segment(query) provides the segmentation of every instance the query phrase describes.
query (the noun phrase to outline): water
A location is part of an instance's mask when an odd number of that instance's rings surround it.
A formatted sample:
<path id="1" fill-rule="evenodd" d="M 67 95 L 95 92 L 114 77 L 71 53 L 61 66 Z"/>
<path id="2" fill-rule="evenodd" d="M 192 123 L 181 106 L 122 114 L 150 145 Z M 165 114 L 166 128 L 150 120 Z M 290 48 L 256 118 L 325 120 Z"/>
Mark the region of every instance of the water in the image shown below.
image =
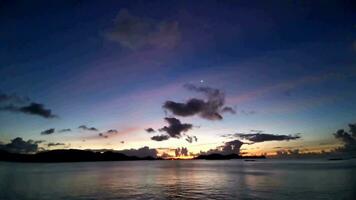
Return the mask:
<path id="1" fill-rule="evenodd" d="M 99 199 L 103 200 L 112 199 L 235 199 L 338 199 L 356 199 L 356 160 L 335 161 L 315 160 L 271 160 L 268 159 L 254 162 L 247 162 L 240 160 L 218 161 L 206 161 L 202 160 L 192 161 L 148 161 L 61 163 L 14 163 L 0 162 L 0 200 L 25 199 L 41 200 L 48 199 L 64 199 L 68 200 L 75 199 Z"/>

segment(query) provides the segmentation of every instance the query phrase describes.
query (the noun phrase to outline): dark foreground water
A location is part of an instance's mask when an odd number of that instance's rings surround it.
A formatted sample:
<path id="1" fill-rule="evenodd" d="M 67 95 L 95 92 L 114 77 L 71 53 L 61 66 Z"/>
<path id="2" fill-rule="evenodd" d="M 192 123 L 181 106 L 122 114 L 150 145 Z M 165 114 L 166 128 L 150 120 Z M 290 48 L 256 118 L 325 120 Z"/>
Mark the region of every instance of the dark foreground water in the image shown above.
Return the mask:
<path id="1" fill-rule="evenodd" d="M 288 160 L 267 160 L 252 162 L 246 162 L 242 160 L 218 161 L 147 161 L 113 162 L 60 163 L 47 164 L 39 163 L 14 163 L 0 162 L 0 200 L 15 199 L 29 199 L 38 200 L 47 199 L 51 200 L 56 199 L 99 199 L 103 200 L 110 199 L 223 199 L 285 199 L 289 200 L 298 199 L 331 199 L 335 200 L 348 199 L 356 199 L 356 160 L 335 161 L 315 160 Z"/>

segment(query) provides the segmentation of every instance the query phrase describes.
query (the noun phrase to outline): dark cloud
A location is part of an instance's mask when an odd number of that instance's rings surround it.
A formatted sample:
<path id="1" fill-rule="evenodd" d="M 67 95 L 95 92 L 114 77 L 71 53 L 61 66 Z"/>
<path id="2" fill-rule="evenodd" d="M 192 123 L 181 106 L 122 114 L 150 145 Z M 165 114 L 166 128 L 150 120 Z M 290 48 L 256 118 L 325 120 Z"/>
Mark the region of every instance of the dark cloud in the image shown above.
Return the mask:
<path id="1" fill-rule="evenodd" d="M 175 149 L 175 156 L 177 157 L 184 156 L 188 156 L 189 154 L 188 149 L 186 147 L 183 147 Z"/>
<path id="2" fill-rule="evenodd" d="M 18 137 L 11 140 L 11 142 L 7 144 L 0 144 L 0 149 L 3 150 L 14 153 L 34 153 L 38 151 L 39 149 L 38 144 L 44 142 L 42 141 L 37 141 L 31 140 L 25 141 L 20 137 Z"/>
<path id="3" fill-rule="evenodd" d="M 355 130 L 355 126 L 356 124 L 349 124 L 349 132 L 344 131 L 343 129 L 339 129 L 336 133 L 333 134 L 335 138 L 336 138 L 343 142 L 344 145 L 343 148 L 339 149 L 339 150 L 348 152 L 352 152 L 356 153 L 356 141 Z"/>
<path id="4" fill-rule="evenodd" d="M 48 143 L 47 146 L 50 147 L 59 146 L 63 146 L 66 144 L 62 143 Z"/>
<path id="5" fill-rule="evenodd" d="M 156 158 L 158 153 L 156 149 L 150 149 L 150 148 L 146 146 L 138 149 L 127 149 L 119 151 L 118 152 L 122 153 L 128 156 L 133 156 L 142 157 L 140 158 L 150 156 Z"/>
<path id="6" fill-rule="evenodd" d="M 69 128 L 65 129 L 61 129 L 57 132 L 61 133 L 66 132 L 71 132 L 71 129 Z"/>
<path id="7" fill-rule="evenodd" d="M 292 135 L 282 135 L 263 133 L 262 131 L 258 130 L 251 130 L 251 132 L 249 133 L 236 133 L 231 135 L 231 136 L 236 137 L 253 142 L 254 143 L 269 141 L 286 141 L 299 139 L 302 137 L 298 134 Z"/>
<path id="8" fill-rule="evenodd" d="M 198 140 L 199 139 L 195 136 L 187 136 L 185 140 L 190 143 L 195 142 L 193 141 L 197 142 Z"/>
<path id="9" fill-rule="evenodd" d="M 242 145 L 247 143 L 242 142 L 239 140 L 233 140 L 231 141 L 223 143 L 225 144 L 214 149 L 211 149 L 206 152 L 200 152 L 201 155 L 218 154 L 225 155 L 236 154 L 240 154 L 240 150 Z"/>
<path id="10" fill-rule="evenodd" d="M 20 111 L 24 113 L 35 115 L 37 115 L 41 116 L 45 118 L 54 118 L 58 116 L 54 115 L 53 115 L 51 110 L 50 109 L 46 109 L 43 104 L 33 103 L 30 104 L 30 105 L 19 108 L 19 112 Z"/>
<path id="11" fill-rule="evenodd" d="M 158 141 L 164 141 L 169 139 L 171 137 L 168 135 L 155 135 L 157 136 L 153 136 L 152 135 L 151 140 Z"/>
<path id="12" fill-rule="evenodd" d="M 152 133 L 157 132 L 152 128 L 148 128 L 144 130 L 149 133 Z"/>
<path id="13" fill-rule="evenodd" d="M 54 128 L 50 128 L 50 129 L 45 130 L 41 132 L 41 135 L 49 135 L 54 133 L 55 131 L 55 129 Z"/>
<path id="14" fill-rule="evenodd" d="M 349 124 L 350 133 L 351 133 L 353 137 L 356 137 L 356 123 L 352 124 Z"/>
<path id="15" fill-rule="evenodd" d="M 77 128 L 87 131 L 98 131 L 98 129 L 94 127 L 89 127 L 85 125 L 82 125 Z"/>
<path id="16" fill-rule="evenodd" d="M 2 93 L 0 93 L 0 111 L 5 111 L 22 113 L 31 115 L 35 115 L 40 116 L 46 118 L 53 118 L 57 117 L 57 116 L 53 114 L 51 110 L 46 108 L 43 104 L 36 103 L 34 102 L 30 102 L 30 99 L 26 97 L 22 97 L 15 95 L 9 95 Z"/>
<path id="17" fill-rule="evenodd" d="M 227 112 L 233 113 L 237 112 L 232 108 L 225 105 L 225 96 L 224 92 L 220 91 L 220 90 L 208 87 L 198 87 L 191 84 L 187 84 L 183 86 L 189 90 L 201 93 L 206 97 L 206 100 L 199 99 L 195 98 L 190 99 L 184 103 L 179 103 L 172 101 L 166 101 L 163 106 L 163 108 L 173 113 L 174 115 L 186 117 L 187 116 L 199 115 L 201 117 L 205 119 L 214 120 L 219 120 L 223 119 L 222 113 Z"/>
<path id="18" fill-rule="evenodd" d="M 180 33 L 178 27 L 178 23 L 174 21 L 170 22 L 158 22 L 152 19 L 145 18 L 132 15 L 127 9 L 121 9 L 114 21 L 114 26 L 105 35 L 109 40 L 117 42 L 122 46 L 132 49 L 137 49 L 145 47 L 173 48 L 177 45 L 180 39 Z"/>
<path id="19" fill-rule="evenodd" d="M 298 135 L 278 135 L 262 133 L 258 133 L 254 134 L 253 133 L 249 134 L 240 134 L 238 135 L 240 138 L 248 140 L 252 142 L 256 142 L 275 141 L 286 141 L 299 139 L 302 138 Z"/>
<path id="20" fill-rule="evenodd" d="M 111 129 L 103 133 L 99 133 L 99 135 L 100 137 L 109 138 L 110 136 L 118 134 L 118 131 L 115 129 Z"/>
<path id="21" fill-rule="evenodd" d="M 18 112 L 21 113 L 33 115 L 37 115 L 46 118 L 55 118 L 59 116 L 54 115 L 50 109 L 46 109 L 43 104 L 35 103 L 33 102 L 28 105 L 24 106 L 20 106 L 12 104 L 7 105 L 3 106 L 0 107 L 0 111 Z"/>
<path id="22" fill-rule="evenodd" d="M 192 124 L 183 124 L 177 119 L 172 117 L 172 118 L 167 117 L 166 116 L 165 121 L 168 122 L 169 126 L 165 126 L 158 131 L 165 132 L 171 137 L 176 138 L 180 138 L 182 133 L 185 132 L 193 128 Z"/>

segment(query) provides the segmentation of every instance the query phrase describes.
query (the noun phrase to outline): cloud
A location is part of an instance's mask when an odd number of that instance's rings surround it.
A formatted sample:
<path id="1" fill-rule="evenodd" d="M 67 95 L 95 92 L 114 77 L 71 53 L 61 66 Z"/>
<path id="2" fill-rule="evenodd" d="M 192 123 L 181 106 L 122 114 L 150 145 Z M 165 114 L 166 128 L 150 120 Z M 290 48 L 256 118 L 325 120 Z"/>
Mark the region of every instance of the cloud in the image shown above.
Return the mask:
<path id="1" fill-rule="evenodd" d="M 119 132 L 115 129 L 111 129 L 103 133 L 99 133 L 99 136 L 102 137 L 107 138 L 113 135 L 119 134 L 117 133 Z"/>
<path id="2" fill-rule="evenodd" d="M 343 129 L 339 129 L 336 133 L 333 134 L 336 139 L 338 139 L 343 142 L 344 146 L 340 149 L 337 150 L 339 150 L 349 152 L 356 152 L 356 136 L 355 132 L 356 124 L 349 124 L 349 132 L 344 131 Z"/>
<path id="3" fill-rule="evenodd" d="M 177 157 L 184 156 L 188 156 L 189 154 L 188 149 L 186 147 L 183 147 L 175 149 L 175 156 Z"/>
<path id="4" fill-rule="evenodd" d="M 127 149 L 119 151 L 118 152 L 122 153 L 128 156 L 133 156 L 142 157 L 140 158 L 150 156 L 156 158 L 158 153 L 156 149 L 150 149 L 150 148 L 146 146 L 138 149 Z"/>
<path id="5" fill-rule="evenodd" d="M 152 128 L 148 128 L 144 130 L 149 133 L 152 133 L 157 132 Z"/>
<path id="6" fill-rule="evenodd" d="M 55 129 L 54 128 L 50 128 L 50 129 L 45 130 L 41 132 L 41 135 L 49 135 L 54 133 L 55 131 Z"/>
<path id="7" fill-rule="evenodd" d="M 158 135 L 151 137 L 151 140 L 158 141 L 164 141 L 169 139 L 171 137 L 168 135 Z"/>
<path id="8" fill-rule="evenodd" d="M 44 118 L 57 118 L 58 116 L 53 114 L 51 110 L 50 109 L 46 109 L 44 105 L 37 103 L 33 102 L 25 106 L 13 105 L 15 104 L 11 103 L 3 106 L 0 106 L 0 111 L 5 111 L 22 113 L 32 115 L 36 115 L 40 116 Z"/>
<path id="9" fill-rule="evenodd" d="M 51 110 L 50 109 L 46 109 L 43 104 L 33 103 L 30 104 L 30 105 L 19 108 L 19 112 L 20 111 L 24 113 L 35 115 L 37 115 L 41 116 L 45 118 L 54 118 L 58 116 L 54 115 L 53 115 Z"/>
<path id="10" fill-rule="evenodd" d="M 243 134 L 239 133 L 234 135 L 240 138 L 247 140 L 255 143 L 269 141 L 286 141 L 299 139 L 301 138 L 298 134 L 294 135 L 279 135 L 263 133 L 251 133 Z"/>
<path id="11" fill-rule="evenodd" d="M 59 146 L 63 146 L 66 144 L 62 143 L 48 143 L 47 146 L 50 147 Z"/>
<path id="12" fill-rule="evenodd" d="M 352 124 L 349 124 L 350 133 L 351 133 L 353 137 L 356 137 L 356 123 Z"/>
<path id="13" fill-rule="evenodd" d="M 85 125 L 82 125 L 77 128 L 87 131 L 98 131 L 98 129 L 94 127 L 89 127 Z"/>
<path id="14" fill-rule="evenodd" d="M 158 130 L 161 132 L 165 132 L 171 137 L 176 138 L 180 138 L 182 133 L 185 132 L 193 128 L 192 124 L 187 124 L 185 123 L 183 124 L 176 118 L 171 117 L 173 118 L 166 117 L 165 120 L 167 123 L 168 121 L 169 126 L 165 126 L 162 128 Z"/>
<path id="15" fill-rule="evenodd" d="M 20 137 L 18 137 L 11 140 L 11 142 L 7 144 L 0 144 L 0 149 L 3 150 L 14 153 L 34 153 L 38 151 L 39 149 L 38 144 L 44 142 L 42 141 L 37 141 L 31 140 L 25 141 Z"/>
<path id="16" fill-rule="evenodd" d="M 242 139 L 247 140 L 254 143 L 269 141 L 283 141 L 296 140 L 301 138 L 302 137 L 298 134 L 300 133 L 293 135 L 285 135 L 271 134 L 265 133 L 261 130 L 250 130 L 250 133 L 243 133 L 225 134 L 220 137 L 231 138 L 238 138 Z"/>
<path id="17" fill-rule="evenodd" d="M 240 150 L 242 145 L 247 143 L 242 142 L 239 140 L 231 140 L 233 141 L 226 142 L 221 146 L 216 147 L 218 148 L 208 150 L 207 152 L 200 152 L 200 155 L 219 154 L 224 155 L 236 154 L 240 154 Z"/>
<path id="18" fill-rule="evenodd" d="M 198 140 L 199 139 L 195 136 L 187 136 L 185 140 L 190 143 L 195 142 L 193 141 L 197 142 Z"/>
<path id="19" fill-rule="evenodd" d="M 52 134 L 56 132 L 55 129 L 56 128 L 51 128 L 46 130 L 45 130 L 41 132 L 41 135 L 48 135 Z M 68 128 L 69 129 L 61 129 L 57 131 L 58 133 L 69 132 L 72 130 Z"/>
<path id="20" fill-rule="evenodd" d="M 220 90 L 208 87 L 198 87 L 191 84 L 187 84 L 183 86 L 189 90 L 201 93 L 206 97 L 206 100 L 199 99 L 195 98 L 190 99 L 184 103 L 179 103 L 172 101 L 166 101 L 162 107 L 177 116 L 181 116 L 185 117 L 189 116 L 198 115 L 204 119 L 213 120 L 219 120 L 223 119 L 222 113 L 228 112 L 234 114 L 237 112 L 234 109 L 228 106 L 225 106 L 225 96 L 224 92 L 220 91 Z"/>
<path id="21" fill-rule="evenodd" d="M 131 14 L 127 9 L 121 9 L 114 21 L 114 26 L 105 34 L 106 38 L 112 41 L 118 42 L 122 46 L 131 49 L 137 49 L 146 47 L 150 47 L 170 49 L 176 47 L 180 39 L 181 35 L 176 21 L 170 21 L 172 22 L 164 21 L 158 22 L 152 19 L 135 16 Z"/>
<path id="22" fill-rule="evenodd" d="M 71 129 L 69 128 L 65 129 L 61 129 L 57 132 L 61 133 L 66 132 L 71 132 Z"/>

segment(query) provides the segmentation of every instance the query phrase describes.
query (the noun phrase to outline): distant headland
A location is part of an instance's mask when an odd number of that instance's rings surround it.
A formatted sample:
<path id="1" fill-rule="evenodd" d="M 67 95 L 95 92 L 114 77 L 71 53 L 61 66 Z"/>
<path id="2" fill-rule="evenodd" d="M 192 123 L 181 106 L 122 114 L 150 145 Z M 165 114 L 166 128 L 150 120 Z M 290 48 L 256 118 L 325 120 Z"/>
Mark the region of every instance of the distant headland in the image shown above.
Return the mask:
<path id="1" fill-rule="evenodd" d="M 0 149 L 0 161 L 23 162 L 84 162 L 107 161 L 124 161 L 147 160 L 166 160 L 160 157 L 156 158 L 150 156 L 146 157 L 128 156 L 124 154 L 116 152 L 110 151 L 99 152 L 87 150 L 69 149 L 65 149 L 61 150 L 53 150 L 49 151 L 39 152 L 35 154 L 27 154 L 11 153 Z M 195 160 L 219 160 L 242 159 L 254 159 L 267 158 L 264 156 L 242 156 L 235 154 L 226 155 L 216 154 L 211 154 L 209 155 L 200 155 L 192 159 Z"/>

